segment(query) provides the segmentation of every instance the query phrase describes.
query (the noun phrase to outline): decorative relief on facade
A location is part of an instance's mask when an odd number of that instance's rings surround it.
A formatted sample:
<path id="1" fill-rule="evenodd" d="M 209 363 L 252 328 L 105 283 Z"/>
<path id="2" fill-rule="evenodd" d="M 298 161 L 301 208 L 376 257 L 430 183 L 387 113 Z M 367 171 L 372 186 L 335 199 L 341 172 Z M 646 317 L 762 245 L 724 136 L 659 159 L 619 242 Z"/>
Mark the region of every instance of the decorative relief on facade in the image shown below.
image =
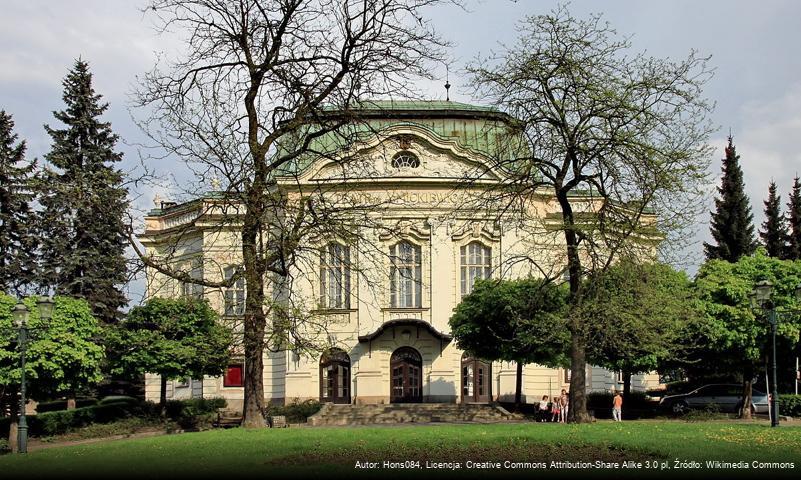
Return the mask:
<path id="1" fill-rule="evenodd" d="M 453 232 L 451 236 L 453 241 L 461 241 L 467 239 L 478 239 L 483 238 L 488 241 L 493 242 L 499 241 L 502 233 L 499 225 L 495 223 L 490 224 L 489 222 L 481 221 L 471 221 L 458 226 L 451 224 L 451 228 Z"/>

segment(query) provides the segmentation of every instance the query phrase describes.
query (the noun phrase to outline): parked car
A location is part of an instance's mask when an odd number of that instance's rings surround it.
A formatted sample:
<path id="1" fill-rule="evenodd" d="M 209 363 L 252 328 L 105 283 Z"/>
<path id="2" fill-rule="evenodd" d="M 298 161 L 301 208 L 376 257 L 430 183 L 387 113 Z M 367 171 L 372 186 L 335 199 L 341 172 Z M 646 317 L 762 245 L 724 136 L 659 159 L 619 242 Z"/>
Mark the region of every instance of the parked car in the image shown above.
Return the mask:
<path id="1" fill-rule="evenodd" d="M 683 394 L 664 396 L 660 402 L 660 406 L 663 410 L 682 415 L 692 409 L 701 409 L 708 408 L 714 405 L 722 412 L 739 413 L 742 408 L 742 384 L 709 384 Z M 768 395 L 763 392 L 753 389 L 751 409 L 752 413 L 768 413 Z"/>

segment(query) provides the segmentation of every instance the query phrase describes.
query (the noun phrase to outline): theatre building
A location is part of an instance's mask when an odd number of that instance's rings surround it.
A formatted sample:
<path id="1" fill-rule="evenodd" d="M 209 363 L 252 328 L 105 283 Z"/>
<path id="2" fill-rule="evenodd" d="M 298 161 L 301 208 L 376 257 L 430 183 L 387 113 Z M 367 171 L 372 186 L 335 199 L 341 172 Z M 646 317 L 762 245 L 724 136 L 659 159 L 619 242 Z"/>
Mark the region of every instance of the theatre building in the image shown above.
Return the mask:
<path id="1" fill-rule="evenodd" d="M 494 109 L 446 101 L 422 102 L 376 102 L 366 113 L 371 133 L 360 141 L 355 158 L 365 176 L 352 175 L 344 187 L 350 199 L 383 206 L 368 215 L 376 228 L 359 230 L 360 237 L 374 252 L 338 238 L 318 238 L 305 250 L 317 253 L 297 264 L 287 291 L 269 291 L 270 298 L 294 298 L 309 306 L 316 324 L 325 324 L 322 354 L 306 355 L 287 349 L 264 353 L 264 395 L 267 402 L 280 403 L 310 399 L 338 403 L 440 402 L 448 403 L 506 401 L 514 398 L 516 364 L 507 362 L 485 362 L 458 349 L 447 324 L 456 306 L 478 278 L 515 278 L 542 273 L 520 258 L 532 259 L 552 273 L 565 270 L 558 229 L 547 229 L 547 223 L 558 211 L 549 192 L 540 192 L 531 200 L 532 218 L 539 217 L 543 229 L 522 228 L 519 219 L 506 220 L 495 212 L 464 208 L 469 190 L 504 181 L 503 173 L 492 169 L 488 160 L 505 137 L 511 119 Z M 174 265 L 198 278 L 217 280 L 232 275 L 241 260 L 237 228 L 220 228 L 218 205 L 225 200 L 214 184 L 207 195 L 185 203 L 160 202 L 145 218 L 146 228 L 139 238 L 149 254 L 169 258 Z M 151 269 L 147 269 L 147 296 L 204 296 L 236 330 L 243 312 L 244 280 L 224 289 L 202 288 L 195 284 L 177 282 Z M 243 405 L 243 358 L 235 356 L 224 377 L 168 381 L 168 398 L 225 397 L 233 410 Z M 569 371 L 530 364 L 524 367 L 523 392 L 529 403 L 569 387 Z M 342 165 L 328 156 L 306 162 L 291 179 L 293 189 L 303 185 L 318 186 L 341 175 Z M 587 384 L 590 391 L 623 388 L 620 373 L 588 366 Z M 641 390 L 658 385 L 656 374 L 634 375 L 631 388 Z M 158 400 L 160 383 L 158 376 L 147 375 L 146 398 Z M 470 188 L 463 188 L 466 177 L 474 179 Z"/>

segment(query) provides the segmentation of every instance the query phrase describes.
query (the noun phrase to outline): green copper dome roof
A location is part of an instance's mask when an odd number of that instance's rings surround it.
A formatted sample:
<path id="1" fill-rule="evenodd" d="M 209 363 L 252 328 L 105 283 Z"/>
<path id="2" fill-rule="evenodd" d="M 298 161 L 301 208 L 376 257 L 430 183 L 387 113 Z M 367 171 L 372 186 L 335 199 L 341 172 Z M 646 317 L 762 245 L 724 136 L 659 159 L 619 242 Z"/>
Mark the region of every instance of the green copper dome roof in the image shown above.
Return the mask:
<path id="1" fill-rule="evenodd" d="M 287 175 L 299 173 L 311 164 L 315 156 L 331 155 L 342 149 L 351 142 L 363 140 L 388 129 L 400 126 L 413 126 L 427 130 L 434 136 L 455 142 L 464 148 L 485 156 L 497 157 L 503 149 L 508 147 L 512 138 L 516 137 L 513 132 L 514 118 L 491 107 L 447 101 L 413 101 L 377 100 L 364 102 L 361 107 L 353 112 L 354 122 L 344 129 L 344 133 L 331 133 L 323 135 L 311 143 L 309 153 L 282 168 L 280 174 Z"/>

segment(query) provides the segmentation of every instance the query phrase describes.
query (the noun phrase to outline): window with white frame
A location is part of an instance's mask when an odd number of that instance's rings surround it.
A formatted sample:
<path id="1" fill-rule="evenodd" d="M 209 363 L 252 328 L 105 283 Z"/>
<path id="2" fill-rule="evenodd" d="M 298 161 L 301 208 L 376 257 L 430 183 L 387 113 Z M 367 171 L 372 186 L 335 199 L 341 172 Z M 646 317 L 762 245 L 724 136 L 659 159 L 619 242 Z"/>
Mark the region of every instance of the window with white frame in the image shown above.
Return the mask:
<path id="1" fill-rule="evenodd" d="M 461 268 L 461 295 L 462 297 L 468 294 L 472 291 L 475 281 L 479 279 L 486 279 L 490 278 L 491 268 L 491 248 L 478 242 L 473 242 L 460 248 Z"/>
<path id="2" fill-rule="evenodd" d="M 240 277 L 230 286 L 224 289 L 224 315 L 236 316 L 243 315 L 245 308 L 245 281 L 243 277 Z M 236 272 L 238 267 L 234 266 L 229 266 L 224 269 L 224 275 L 226 280 L 230 280 Z"/>
<path id="3" fill-rule="evenodd" d="M 390 247 L 390 259 L 391 263 L 390 280 L 390 302 L 392 308 L 422 308 L 422 264 L 421 247 L 404 241 Z"/>
<path id="4" fill-rule="evenodd" d="M 331 309 L 350 309 L 350 304 L 351 266 L 350 253 L 350 247 L 333 242 L 320 249 L 320 307 Z"/>
<path id="5" fill-rule="evenodd" d="M 406 151 L 401 151 L 393 156 L 391 164 L 393 168 L 400 169 L 414 169 L 420 167 L 420 161 L 418 157 L 414 154 L 410 152 Z"/>

